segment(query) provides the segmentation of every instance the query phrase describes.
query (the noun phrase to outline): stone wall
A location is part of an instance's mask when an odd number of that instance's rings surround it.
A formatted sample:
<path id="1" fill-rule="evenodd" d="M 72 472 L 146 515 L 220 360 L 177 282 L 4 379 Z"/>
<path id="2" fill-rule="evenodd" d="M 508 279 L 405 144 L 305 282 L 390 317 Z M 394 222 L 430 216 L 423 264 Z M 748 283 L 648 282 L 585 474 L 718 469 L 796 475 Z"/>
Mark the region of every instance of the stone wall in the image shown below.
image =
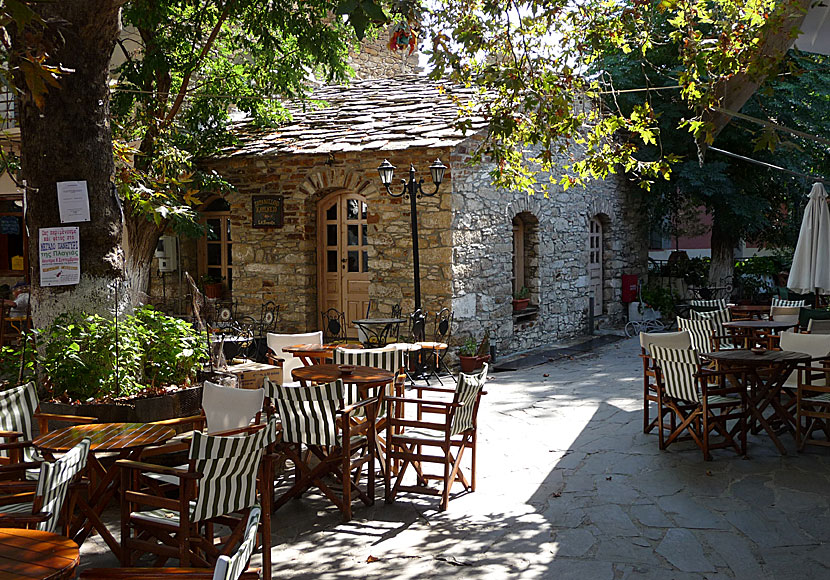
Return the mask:
<path id="1" fill-rule="evenodd" d="M 262 301 L 274 300 L 282 305 L 279 329 L 286 332 L 316 330 L 321 326 L 317 289 L 317 203 L 332 192 L 347 191 L 364 195 L 368 205 L 369 254 L 371 275 L 370 296 L 374 301 L 376 313 L 389 314 L 393 305 L 400 303 L 404 312 L 412 311 L 414 300 L 409 202 L 401 198 L 392 198 L 382 190 L 376 168 L 386 156 L 399 168 L 395 178 L 404 177 L 410 162 L 422 171 L 421 175 L 430 183 L 428 166 L 436 157 L 449 158 L 449 150 L 414 149 L 382 155 L 375 152 L 337 153 L 332 159 L 327 155 L 307 155 L 282 158 L 241 158 L 216 162 L 210 167 L 219 170 L 238 190 L 227 196 L 232 214 L 234 280 L 233 298 L 238 301 L 240 314 L 258 316 Z M 440 195 L 418 199 L 422 302 L 425 308 L 433 312 L 451 303 L 451 171 L 447 171 Z M 284 228 L 251 228 L 251 195 L 274 194 L 284 196 Z"/>
<path id="2" fill-rule="evenodd" d="M 409 56 L 408 50 L 398 51 L 392 51 L 388 48 L 389 36 L 388 31 L 381 31 L 376 38 L 368 37 L 361 43 L 360 50 L 350 54 L 349 63 L 355 72 L 355 76 L 360 79 L 390 77 L 403 74 L 411 74 L 420 72 L 419 61 L 419 53 L 417 49 Z"/>
<path id="3" fill-rule="evenodd" d="M 603 286 L 604 314 L 600 323 L 615 324 L 624 321 L 624 310 L 621 301 L 621 273 L 640 274 L 646 263 L 645 233 L 638 225 L 642 221 L 637 219 L 638 195 L 616 178 L 592 183 L 586 188 L 552 189 L 547 198 L 541 194 L 530 196 L 495 189 L 490 183 L 487 167 L 455 171 L 452 226 L 453 238 L 453 306 L 458 334 L 480 338 L 487 329 L 499 356 L 512 354 L 587 332 L 588 319 L 589 279 L 587 270 L 589 219 L 598 215 L 604 226 Z M 526 253 L 527 278 L 535 275 L 534 283 L 530 285 L 532 303 L 539 306 L 538 316 L 516 323 L 512 310 L 512 219 L 522 212 L 528 212 L 537 218 L 538 249 Z M 463 166 L 474 143 L 468 142 L 457 149 L 452 160 L 454 167 Z"/>

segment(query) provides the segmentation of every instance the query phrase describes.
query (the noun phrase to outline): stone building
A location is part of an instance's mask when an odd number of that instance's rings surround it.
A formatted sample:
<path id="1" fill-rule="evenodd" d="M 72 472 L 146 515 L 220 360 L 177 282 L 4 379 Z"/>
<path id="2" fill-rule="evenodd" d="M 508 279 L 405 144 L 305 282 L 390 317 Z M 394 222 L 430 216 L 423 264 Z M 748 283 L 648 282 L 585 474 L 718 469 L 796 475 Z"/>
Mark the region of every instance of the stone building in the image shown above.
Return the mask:
<path id="1" fill-rule="evenodd" d="M 345 312 L 348 320 L 363 317 L 370 299 L 374 314 L 388 314 L 397 303 L 408 313 L 413 307 L 413 275 L 409 201 L 387 195 L 376 169 L 385 158 L 398 167 L 394 181 L 406 176 L 411 162 L 425 180 L 424 190 L 433 192 L 428 166 L 438 157 L 449 167 L 437 195 L 418 199 L 422 303 L 429 313 L 448 306 L 454 313 L 453 342 L 488 331 L 499 356 L 514 353 L 586 332 L 589 319 L 589 298 L 594 297 L 594 320 L 615 323 L 622 320 L 621 274 L 639 274 L 645 263 L 645 235 L 638 226 L 638 197 L 622 180 L 612 179 L 589 186 L 531 196 L 495 189 L 488 178 L 488 166 L 471 166 L 468 162 L 478 137 L 475 132 L 464 135 L 453 127 L 457 109 L 448 96 L 464 97 L 463 90 L 414 75 L 352 81 L 351 86 L 322 88 L 313 96 L 328 103 L 324 108 L 295 109 L 293 120 L 276 130 L 256 131 L 240 123 L 240 145 L 204 163 L 233 182 L 236 192 L 206 202 L 205 217 L 213 223 L 214 239 L 182 244 L 183 263 L 225 276 L 227 289 L 243 314 L 258 316 L 260 305 L 268 299 L 282 304 L 279 328 L 287 332 L 319 329 L 322 310 L 332 307 Z M 277 227 L 253 227 L 253 199 L 282 208 L 282 224 Z M 514 314 L 512 296 L 521 286 L 529 288 L 531 307 Z M 473 131 L 482 129 L 484 120 L 472 118 Z"/>

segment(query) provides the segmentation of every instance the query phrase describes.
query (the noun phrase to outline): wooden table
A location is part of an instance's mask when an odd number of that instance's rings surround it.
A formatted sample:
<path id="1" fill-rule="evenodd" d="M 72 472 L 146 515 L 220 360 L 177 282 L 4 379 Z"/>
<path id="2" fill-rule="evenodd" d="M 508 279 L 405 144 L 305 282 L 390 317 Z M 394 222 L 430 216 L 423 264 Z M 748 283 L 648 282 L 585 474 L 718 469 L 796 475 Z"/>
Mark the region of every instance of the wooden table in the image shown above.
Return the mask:
<path id="1" fill-rule="evenodd" d="M 783 428 L 795 434 L 796 420 L 791 410 L 791 405 L 782 403 L 780 396 L 783 390 L 783 384 L 798 364 L 810 362 L 811 358 L 808 354 L 791 351 L 778 351 L 768 350 L 759 354 L 747 349 L 737 349 L 705 353 L 703 356 L 718 363 L 718 367 L 727 371 L 731 368 L 739 368 L 748 370 L 750 383 L 748 391 L 748 409 L 753 418 L 767 433 L 782 455 L 786 455 L 786 450 L 770 420 L 778 420 Z M 768 407 L 772 407 L 773 415 L 766 419 L 763 414 Z"/>
<path id="2" fill-rule="evenodd" d="M 346 374 L 339 369 L 343 365 L 331 364 L 319 364 L 297 368 L 292 371 L 293 378 L 299 381 L 304 386 L 310 382 L 317 383 L 329 383 L 341 378 L 345 384 L 358 386 L 361 390 L 391 383 L 395 378 L 395 373 L 384 369 L 364 366 L 354 366 L 353 372 Z"/>
<path id="3" fill-rule="evenodd" d="M 283 352 L 290 353 L 301 360 L 305 366 L 322 364 L 328 359 L 333 358 L 333 351 L 340 345 L 328 344 L 309 343 L 307 344 L 299 344 L 282 347 Z"/>
<path id="4" fill-rule="evenodd" d="M 73 426 L 53 431 L 34 440 L 33 444 L 48 458 L 52 458 L 54 454 L 68 451 L 84 438 L 89 437 L 91 441 L 86 470 L 91 482 L 89 494 L 90 502 L 79 499 L 79 505 L 84 516 L 71 526 L 70 535 L 79 546 L 84 542 L 93 528 L 102 536 L 114 554 L 120 558 L 120 546 L 101 520 L 101 514 L 116 493 L 120 482 L 119 470 L 114 460 L 121 459 L 139 460 L 143 448 L 164 443 L 175 435 L 174 429 L 161 425 L 137 423 L 103 423 Z M 113 462 L 108 469 L 104 467 L 97 455 L 99 453 L 113 453 L 116 457 L 109 457 Z"/>
<path id="5" fill-rule="evenodd" d="M 742 320 L 721 323 L 725 329 L 734 329 L 735 338 L 743 341 L 745 347 L 754 346 L 753 341 L 765 345 L 768 349 L 772 346 L 768 338 L 760 336 L 765 332 L 774 333 L 796 327 L 798 326 L 798 321 L 793 322 L 766 320 Z"/>
<path id="6" fill-rule="evenodd" d="M 0 580 L 23 580 L 27 579 L 56 580 L 74 578 L 76 568 L 79 563 L 79 547 L 75 542 L 57 534 L 47 532 L 14 528 L 0 528 Z"/>

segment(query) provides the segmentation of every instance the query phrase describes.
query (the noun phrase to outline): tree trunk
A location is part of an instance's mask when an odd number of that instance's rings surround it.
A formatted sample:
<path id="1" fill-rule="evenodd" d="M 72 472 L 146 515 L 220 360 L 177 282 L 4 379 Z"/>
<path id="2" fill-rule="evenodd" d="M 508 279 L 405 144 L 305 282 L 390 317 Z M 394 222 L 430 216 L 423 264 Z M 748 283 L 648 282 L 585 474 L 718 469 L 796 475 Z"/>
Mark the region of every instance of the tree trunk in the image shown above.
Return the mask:
<path id="1" fill-rule="evenodd" d="M 711 242 L 711 260 L 709 274 L 709 284 L 713 287 L 727 287 L 731 293 L 734 270 L 734 251 L 741 240 L 733 234 L 734 230 L 721 227 L 717 210 L 713 214 Z"/>
<path id="2" fill-rule="evenodd" d="M 133 305 L 147 303 L 150 276 L 152 269 L 155 249 L 163 230 L 157 226 L 145 216 L 131 213 L 128 207 L 125 223 L 126 227 L 126 243 L 125 243 L 127 263 L 125 272 L 130 290 L 130 298 Z"/>
<path id="3" fill-rule="evenodd" d="M 108 77 L 110 60 L 120 28 L 120 6 L 124 0 L 60 0 L 59 2 L 37 3 L 32 6 L 46 21 L 60 22 L 60 35 L 50 61 L 73 71 L 59 77 L 60 88 L 50 87 L 40 108 L 29 92 L 22 93 L 20 118 L 22 170 L 26 180 L 27 226 L 30 237 L 29 254 L 33 271 L 31 296 L 34 326 L 47 326 L 59 313 L 75 310 L 109 315 L 129 308 L 129 297 L 124 287 L 123 226 L 121 208 L 113 183 L 114 166 L 109 111 Z M 41 228 L 62 226 L 79 226 L 81 280 L 76 286 L 40 287 L 38 233 Z M 61 224 L 57 200 L 57 181 L 87 181 L 91 221 L 87 222 Z M 13 43 L 24 43 L 29 39 L 25 33 L 14 36 Z"/>

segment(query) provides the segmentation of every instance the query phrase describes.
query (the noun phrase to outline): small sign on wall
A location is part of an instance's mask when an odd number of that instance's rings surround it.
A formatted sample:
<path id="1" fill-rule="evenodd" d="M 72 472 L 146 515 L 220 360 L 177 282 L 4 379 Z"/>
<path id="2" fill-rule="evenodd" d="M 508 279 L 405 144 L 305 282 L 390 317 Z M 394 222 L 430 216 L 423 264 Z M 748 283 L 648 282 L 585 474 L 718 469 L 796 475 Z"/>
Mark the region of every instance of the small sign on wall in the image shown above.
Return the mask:
<path id="1" fill-rule="evenodd" d="M 79 227 L 74 227 L 39 228 L 39 243 L 40 287 L 79 284 L 80 278 Z"/>
<path id="2" fill-rule="evenodd" d="M 86 222 L 90 221 L 90 212 L 87 185 L 87 181 L 65 181 L 63 182 L 57 182 L 57 190 L 60 218 L 62 223 L 82 222 Z"/>
<path id="3" fill-rule="evenodd" d="M 257 228 L 265 228 L 272 227 L 281 228 L 284 224 L 284 197 L 281 195 L 256 195 L 252 197 L 252 227 Z"/>

